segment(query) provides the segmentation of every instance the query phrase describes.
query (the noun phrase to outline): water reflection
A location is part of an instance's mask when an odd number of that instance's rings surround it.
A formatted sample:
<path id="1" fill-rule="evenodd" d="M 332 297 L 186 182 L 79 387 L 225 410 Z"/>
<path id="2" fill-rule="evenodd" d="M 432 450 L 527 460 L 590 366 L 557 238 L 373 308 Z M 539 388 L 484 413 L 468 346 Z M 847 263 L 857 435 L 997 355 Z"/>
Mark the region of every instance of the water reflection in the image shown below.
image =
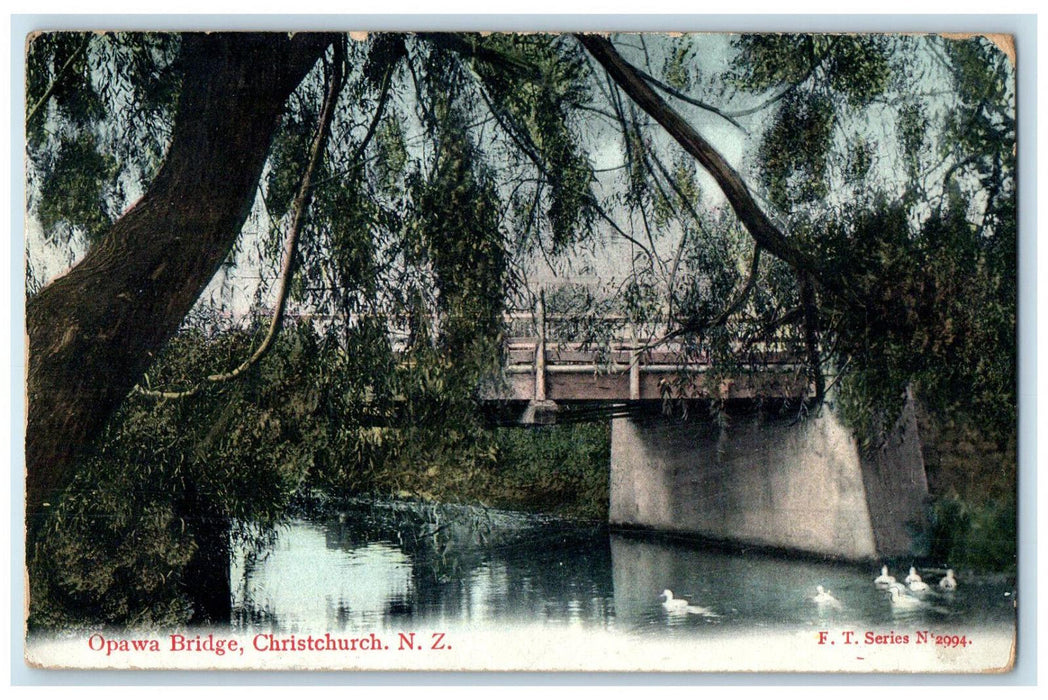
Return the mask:
<path id="1" fill-rule="evenodd" d="M 255 560 L 245 551 L 234 558 L 232 573 L 234 585 L 234 624 L 243 627 L 263 627 L 287 631 L 315 629 L 318 624 L 327 625 L 326 629 L 343 629 L 370 625 L 379 622 L 396 601 L 409 601 L 412 596 L 412 559 L 396 547 L 383 543 L 364 543 L 349 550 L 331 546 L 330 529 L 324 524 L 297 521 L 280 533 L 262 559 Z"/>
<path id="2" fill-rule="evenodd" d="M 955 592 L 929 591 L 908 604 L 892 604 L 886 592 L 873 586 L 874 568 L 750 553 L 717 551 L 680 542 L 611 534 L 601 527 L 586 527 L 540 517 L 472 508 L 395 503 L 360 503 L 344 511 L 292 522 L 263 553 L 239 552 L 234 561 L 234 627 L 247 631 L 365 630 L 440 623 L 492 625 L 522 623 L 610 628 L 645 634 L 690 634 L 703 629 L 830 625 L 861 628 L 906 623 L 934 628 L 987 624 L 1014 625 L 1014 589 L 1004 579 L 965 580 Z M 692 609 L 667 610 L 659 593 L 666 589 L 709 612 L 701 615 Z M 833 594 L 840 605 L 819 605 L 813 599 L 820 584 Z"/>

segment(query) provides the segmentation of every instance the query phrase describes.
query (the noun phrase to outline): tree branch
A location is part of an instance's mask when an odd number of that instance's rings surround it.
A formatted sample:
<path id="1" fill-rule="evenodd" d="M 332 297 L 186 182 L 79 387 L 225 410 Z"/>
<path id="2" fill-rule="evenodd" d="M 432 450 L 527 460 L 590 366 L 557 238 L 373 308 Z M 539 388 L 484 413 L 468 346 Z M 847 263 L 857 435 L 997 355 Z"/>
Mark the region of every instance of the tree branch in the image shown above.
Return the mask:
<path id="1" fill-rule="evenodd" d="M 786 311 L 778 318 L 760 328 L 756 337 L 751 337 L 745 341 L 744 347 L 748 348 L 775 333 L 781 328 L 785 326 L 803 321 L 804 315 L 803 309 L 799 307 L 795 307 Z"/>
<path id="2" fill-rule="evenodd" d="M 84 52 L 89 44 L 92 34 L 88 34 L 84 39 L 80 46 L 73 52 L 58 71 L 40 99 L 35 103 L 26 116 L 26 125 L 30 124 L 35 116 L 51 97 L 60 80 L 69 69 L 80 54 Z"/>
<path id="3" fill-rule="evenodd" d="M 781 100 L 794 90 L 799 83 L 796 83 L 788 86 L 778 93 L 769 98 L 763 102 L 753 107 L 731 112 L 731 116 L 736 117 L 748 116 L 763 110 Z"/>
<path id="4" fill-rule="evenodd" d="M 747 129 L 740 124 L 733 116 L 708 103 L 701 101 L 686 94 L 659 80 L 645 71 L 634 68 L 642 78 L 664 92 L 676 98 L 719 116 L 743 132 L 748 133 Z"/>
<path id="5" fill-rule="evenodd" d="M 695 318 L 686 319 L 679 327 L 667 333 L 651 345 L 656 346 L 686 334 L 700 334 L 710 329 L 725 325 L 731 317 L 740 310 L 754 287 L 759 274 L 760 254 L 761 248 L 755 244 L 750 268 L 747 278 L 742 287 L 731 302 L 716 317 L 705 323 L 701 323 Z"/>
<path id="6" fill-rule="evenodd" d="M 391 89 L 393 73 L 395 69 L 395 63 L 391 63 L 384 74 L 378 103 L 374 114 L 367 130 L 362 140 L 358 144 L 348 161 L 349 171 L 367 162 L 362 159 L 366 149 L 376 132 L 386 107 Z M 336 174 L 328 178 L 316 182 L 313 186 L 318 186 L 335 180 L 344 175 Z"/>
<path id="7" fill-rule="evenodd" d="M 790 84 L 781 91 L 759 104 L 753 107 L 740 110 L 736 110 L 726 113 L 733 117 L 739 117 L 748 116 L 763 110 L 780 101 L 794 91 L 811 77 L 819 66 L 821 62 L 814 59 L 804 76 Z"/>
<path id="8" fill-rule="evenodd" d="M 624 91 L 645 111 L 669 132 L 672 137 L 709 172 L 723 192 L 733 210 L 758 245 L 796 269 L 808 271 L 825 287 L 843 295 L 844 288 L 832 272 L 825 270 L 817 259 L 799 248 L 780 231 L 759 206 L 741 177 L 713 147 L 654 91 L 632 65 L 621 57 L 607 38 L 592 34 L 576 34 L 577 38 Z"/>

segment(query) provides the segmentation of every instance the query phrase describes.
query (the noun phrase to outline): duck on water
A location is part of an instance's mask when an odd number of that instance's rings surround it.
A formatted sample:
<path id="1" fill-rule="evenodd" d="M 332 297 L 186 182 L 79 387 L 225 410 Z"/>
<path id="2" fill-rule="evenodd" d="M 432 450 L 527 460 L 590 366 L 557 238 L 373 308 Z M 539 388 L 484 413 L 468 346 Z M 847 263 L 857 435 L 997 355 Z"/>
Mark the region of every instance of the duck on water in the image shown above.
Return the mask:
<path id="1" fill-rule="evenodd" d="M 903 579 L 910 591 L 921 593 L 926 592 L 930 590 L 930 586 L 924 582 L 922 578 L 917 572 L 915 567 L 911 566 L 909 569 L 909 574 Z"/>
<path id="2" fill-rule="evenodd" d="M 906 593 L 902 587 L 893 587 L 889 589 L 889 599 L 893 609 L 909 609 L 921 606 L 922 601 Z"/>
<path id="3" fill-rule="evenodd" d="M 675 598 L 673 592 L 669 589 L 665 589 L 661 595 L 665 600 L 662 604 L 665 610 L 671 614 L 692 614 L 701 615 L 709 617 L 717 617 L 716 613 L 709 609 L 689 604 L 688 600 L 681 598 Z"/>
<path id="4" fill-rule="evenodd" d="M 881 567 L 881 574 L 873 580 L 875 584 L 880 587 L 888 587 L 897 582 L 895 578 L 889 574 L 888 567 L 885 565 Z"/>
<path id="5" fill-rule="evenodd" d="M 815 603 L 821 607 L 830 607 L 839 609 L 841 606 L 840 602 L 828 591 L 821 585 L 816 586 L 816 594 L 812 599 Z"/>

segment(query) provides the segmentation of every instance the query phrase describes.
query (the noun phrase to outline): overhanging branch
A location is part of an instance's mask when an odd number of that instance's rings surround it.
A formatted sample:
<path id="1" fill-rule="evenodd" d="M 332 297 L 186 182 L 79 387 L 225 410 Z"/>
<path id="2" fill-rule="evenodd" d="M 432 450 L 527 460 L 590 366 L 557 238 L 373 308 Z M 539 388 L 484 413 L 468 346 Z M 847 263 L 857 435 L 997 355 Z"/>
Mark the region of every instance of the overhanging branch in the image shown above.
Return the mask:
<path id="1" fill-rule="evenodd" d="M 758 245 L 796 269 L 809 272 L 821 284 L 832 291 L 840 293 L 844 291 L 839 281 L 821 266 L 819 260 L 799 248 L 780 231 L 759 206 L 741 177 L 711 144 L 702 137 L 687 121 L 661 98 L 634 67 L 621 56 L 607 38 L 593 34 L 576 34 L 575 36 L 616 82 L 634 101 L 669 133 L 715 180 L 735 213 Z"/>
<path id="2" fill-rule="evenodd" d="M 646 72 L 636 68 L 639 75 L 647 81 L 664 92 L 680 100 L 712 113 L 722 118 L 745 133 L 747 131 L 732 115 L 721 110 L 715 106 L 692 97 L 663 82 Z"/>

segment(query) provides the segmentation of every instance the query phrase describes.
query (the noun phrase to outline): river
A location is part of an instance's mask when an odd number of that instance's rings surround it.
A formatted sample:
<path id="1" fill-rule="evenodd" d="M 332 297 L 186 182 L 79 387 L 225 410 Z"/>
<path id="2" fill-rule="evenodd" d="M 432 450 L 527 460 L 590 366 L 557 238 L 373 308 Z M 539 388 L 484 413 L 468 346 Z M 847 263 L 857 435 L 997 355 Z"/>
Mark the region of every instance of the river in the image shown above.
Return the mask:
<path id="1" fill-rule="evenodd" d="M 343 635 L 421 630 L 431 635 L 456 633 L 461 645 L 484 638 L 486 652 L 457 661 L 469 668 L 532 668 L 546 664 L 563 669 L 740 670 L 988 670 L 1009 663 L 1015 640 L 1015 590 L 1012 578 L 960 573 L 957 591 L 941 592 L 934 587 L 944 571 L 921 568 L 934 590 L 897 605 L 873 583 L 879 566 L 810 559 L 757 551 L 731 550 L 661 537 L 609 532 L 607 528 L 534 515 L 461 506 L 437 506 L 414 503 L 358 501 L 292 521 L 263 546 L 237 550 L 232 567 L 233 629 L 238 634 L 306 635 L 321 632 Z M 668 589 L 692 607 L 668 610 L 661 594 Z M 830 592 L 837 602 L 815 603 L 817 585 Z M 910 562 L 890 562 L 900 580 Z M 542 647 L 531 656 L 521 656 L 520 644 Z M 497 635 L 515 629 L 508 648 Z M 678 658 L 682 650 L 702 650 L 701 656 Z"/>

